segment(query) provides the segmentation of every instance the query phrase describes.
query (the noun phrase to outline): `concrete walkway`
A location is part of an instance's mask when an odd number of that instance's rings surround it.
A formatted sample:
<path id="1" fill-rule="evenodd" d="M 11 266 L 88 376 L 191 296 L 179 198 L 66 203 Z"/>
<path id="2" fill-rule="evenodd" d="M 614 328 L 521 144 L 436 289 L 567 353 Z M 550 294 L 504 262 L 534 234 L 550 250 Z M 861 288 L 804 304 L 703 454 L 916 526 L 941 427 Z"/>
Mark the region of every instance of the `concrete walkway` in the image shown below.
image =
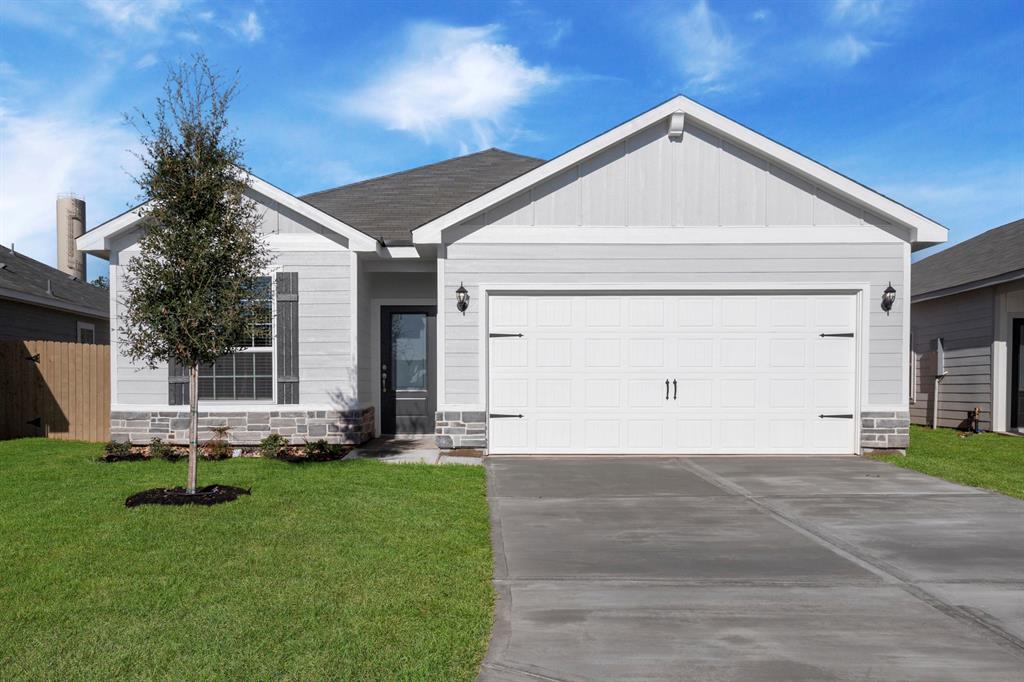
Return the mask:
<path id="1" fill-rule="evenodd" d="M 482 465 L 482 458 L 444 454 L 437 446 L 434 435 L 423 436 L 385 436 L 372 440 L 350 452 L 344 459 L 375 459 L 388 463 L 412 463 Z"/>
<path id="2" fill-rule="evenodd" d="M 683 458 L 487 459 L 498 604 L 495 626 L 481 681 L 604 680 L 820 681 L 825 680 L 1024 681 L 1024 502 L 958 485 L 862 458 L 816 458 Z"/>

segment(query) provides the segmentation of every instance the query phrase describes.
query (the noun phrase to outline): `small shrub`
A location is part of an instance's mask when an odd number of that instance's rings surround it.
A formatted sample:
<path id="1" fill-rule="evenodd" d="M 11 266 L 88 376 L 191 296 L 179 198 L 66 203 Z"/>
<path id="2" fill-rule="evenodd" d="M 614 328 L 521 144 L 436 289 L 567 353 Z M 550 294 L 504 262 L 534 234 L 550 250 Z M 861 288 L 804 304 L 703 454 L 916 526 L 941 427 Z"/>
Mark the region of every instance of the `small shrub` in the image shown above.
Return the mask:
<path id="1" fill-rule="evenodd" d="M 146 458 L 142 453 L 133 452 L 129 442 L 116 441 L 110 440 L 104 446 L 104 453 L 100 458 L 101 461 L 109 462 L 142 460 Z"/>
<path id="2" fill-rule="evenodd" d="M 260 456 L 267 458 L 276 458 L 285 450 L 288 444 L 288 439 L 278 433 L 272 433 L 260 441 L 259 452 Z"/>
<path id="3" fill-rule="evenodd" d="M 341 458 L 345 454 L 343 446 L 329 443 L 326 439 L 317 439 L 319 440 L 305 442 L 304 451 L 307 458 L 311 461 L 327 461 Z"/>
<path id="4" fill-rule="evenodd" d="M 209 440 L 204 444 L 203 449 L 204 457 L 211 460 L 220 460 L 232 457 L 232 448 L 227 439 L 230 427 L 226 426 L 218 426 L 211 429 L 214 433 L 215 437 Z"/>
<path id="5" fill-rule="evenodd" d="M 161 458 L 170 461 L 175 461 L 183 457 L 174 447 L 164 442 L 160 438 L 156 437 L 150 441 L 148 448 L 148 456 L 154 458 Z"/>

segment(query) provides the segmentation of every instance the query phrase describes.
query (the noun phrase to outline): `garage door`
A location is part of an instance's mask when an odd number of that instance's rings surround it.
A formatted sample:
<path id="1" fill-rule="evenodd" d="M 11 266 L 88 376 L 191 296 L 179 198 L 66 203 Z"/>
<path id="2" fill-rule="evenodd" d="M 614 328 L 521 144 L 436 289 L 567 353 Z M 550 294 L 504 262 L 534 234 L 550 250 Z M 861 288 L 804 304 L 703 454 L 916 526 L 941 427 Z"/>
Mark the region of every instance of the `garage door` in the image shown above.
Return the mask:
<path id="1" fill-rule="evenodd" d="M 489 305 L 489 450 L 495 454 L 645 454 L 855 453 L 856 313 L 854 295 L 679 295 L 491 295 Z"/>

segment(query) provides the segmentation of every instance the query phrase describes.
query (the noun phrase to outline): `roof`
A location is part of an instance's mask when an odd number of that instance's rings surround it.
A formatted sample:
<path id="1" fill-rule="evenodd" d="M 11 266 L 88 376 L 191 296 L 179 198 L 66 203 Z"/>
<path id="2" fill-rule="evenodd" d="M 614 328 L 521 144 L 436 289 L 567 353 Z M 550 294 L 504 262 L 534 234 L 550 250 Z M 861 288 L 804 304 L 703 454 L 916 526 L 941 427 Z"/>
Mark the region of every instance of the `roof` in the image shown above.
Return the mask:
<path id="1" fill-rule="evenodd" d="M 5 247 L 0 247 L 0 298 L 8 298 L 41 306 L 71 310 L 99 317 L 109 318 L 109 295 L 108 291 L 76 279 L 61 271 Z"/>
<path id="2" fill-rule="evenodd" d="M 677 95 L 653 108 L 585 142 L 480 196 L 418 227 L 414 232 L 414 241 L 421 244 L 440 243 L 442 231 L 530 188 L 622 141 L 634 134 L 663 120 L 671 119 L 670 131 L 682 131 L 691 119 L 733 143 L 768 157 L 773 163 L 798 176 L 809 179 L 857 206 L 865 207 L 909 233 L 907 239 L 914 249 L 946 241 L 948 232 L 945 227 L 872 189 L 780 144 L 685 96 Z"/>
<path id="3" fill-rule="evenodd" d="M 380 240 L 387 245 L 412 245 L 411 230 L 439 217 L 529 171 L 543 164 L 543 160 L 493 148 L 487 150 L 339 187 L 305 195 L 299 198 L 328 214 Z"/>
<path id="4" fill-rule="evenodd" d="M 949 289 L 962 290 L 972 284 L 984 286 L 1002 281 L 1024 277 L 1024 218 L 1004 225 L 997 227 L 921 260 L 912 266 L 912 296 L 916 297 Z"/>

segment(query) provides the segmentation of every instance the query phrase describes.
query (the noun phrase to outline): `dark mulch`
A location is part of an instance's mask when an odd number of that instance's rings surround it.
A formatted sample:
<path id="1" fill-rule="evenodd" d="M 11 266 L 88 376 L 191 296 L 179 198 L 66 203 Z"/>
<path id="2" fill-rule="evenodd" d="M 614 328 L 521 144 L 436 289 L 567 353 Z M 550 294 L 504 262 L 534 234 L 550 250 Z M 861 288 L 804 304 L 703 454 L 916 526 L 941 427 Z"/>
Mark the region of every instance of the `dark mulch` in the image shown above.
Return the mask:
<path id="1" fill-rule="evenodd" d="M 277 454 L 276 458 L 282 461 L 293 463 L 325 462 L 342 460 L 348 454 L 349 449 L 330 453 L 304 454 L 297 454 L 287 451 L 283 451 Z"/>
<path id="2" fill-rule="evenodd" d="M 183 487 L 167 488 L 156 488 L 143 491 L 130 496 L 125 503 L 125 507 L 134 507 L 146 504 L 173 505 L 187 505 L 191 504 L 208 506 L 233 501 L 242 495 L 250 495 L 252 490 L 231 486 L 215 484 L 196 489 L 194 493 L 188 494 Z"/>
<path id="3" fill-rule="evenodd" d="M 105 462 L 138 461 L 150 459 L 146 455 L 140 452 L 129 452 L 127 453 L 106 453 L 100 456 L 98 460 Z"/>

